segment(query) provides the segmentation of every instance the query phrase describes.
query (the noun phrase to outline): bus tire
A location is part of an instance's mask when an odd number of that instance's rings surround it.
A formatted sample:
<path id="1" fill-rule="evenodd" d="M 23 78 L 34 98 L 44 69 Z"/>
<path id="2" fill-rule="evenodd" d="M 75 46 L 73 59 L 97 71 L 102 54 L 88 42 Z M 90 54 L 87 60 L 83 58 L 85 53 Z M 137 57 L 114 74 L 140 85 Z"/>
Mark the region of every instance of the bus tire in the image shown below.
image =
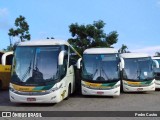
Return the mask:
<path id="1" fill-rule="evenodd" d="M 0 90 L 2 90 L 2 81 L 0 79 Z"/>
<path id="2" fill-rule="evenodd" d="M 121 93 L 125 92 L 123 90 L 123 83 L 121 79 L 120 91 Z"/>
<path id="3" fill-rule="evenodd" d="M 71 94 L 71 84 L 69 84 L 67 98 L 66 96 L 65 100 L 68 100 Z"/>

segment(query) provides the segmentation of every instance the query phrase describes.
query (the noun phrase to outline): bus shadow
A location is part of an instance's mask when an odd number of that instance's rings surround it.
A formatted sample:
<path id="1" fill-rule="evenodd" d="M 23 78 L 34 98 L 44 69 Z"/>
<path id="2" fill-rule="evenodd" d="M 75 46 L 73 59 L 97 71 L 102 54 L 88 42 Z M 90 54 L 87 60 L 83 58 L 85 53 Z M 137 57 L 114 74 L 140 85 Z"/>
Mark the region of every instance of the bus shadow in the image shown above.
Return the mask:
<path id="1" fill-rule="evenodd" d="M 20 107 L 51 107 L 56 105 L 56 103 L 11 103 L 15 105 L 13 106 Z"/>
<path id="2" fill-rule="evenodd" d="M 160 90 L 160 88 L 156 88 L 156 90 L 154 91 L 159 92 Z"/>
<path id="3" fill-rule="evenodd" d="M 121 92 L 121 94 L 151 94 L 153 92 Z"/>
<path id="4" fill-rule="evenodd" d="M 0 90 L 0 97 L 1 95 L 0 100 L 0 106 L 9 106 L 24 107 L 47 107 L 56 105 L 56 103 L 12 103 L 9 99 L 9 94 L 8 90 Z"/>
<path id="5" fill-rule="evenodd" d="M 105 96 L 91 95 L 83 95 L 80 93 L 75 93 L 70 96 L 73 98 L 115 98 L 117 96 Z"/>

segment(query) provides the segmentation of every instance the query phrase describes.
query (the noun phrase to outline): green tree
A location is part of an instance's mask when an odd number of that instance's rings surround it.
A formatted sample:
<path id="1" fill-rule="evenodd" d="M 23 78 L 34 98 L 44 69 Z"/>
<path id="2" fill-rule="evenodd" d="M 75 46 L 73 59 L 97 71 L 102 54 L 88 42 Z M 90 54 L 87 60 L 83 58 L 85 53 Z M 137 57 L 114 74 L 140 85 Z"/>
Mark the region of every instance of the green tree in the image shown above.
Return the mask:
<path id="1" fill-rule="evenodd" d="M 126 45 L 122 44 L 121 48 L 117 51 L 120 53 L 129 53 L 129 51 L 127 51 L 128 47 Z"/>
<path id="2" fill-rule="evenodd" d="M 7 52 L 8 51 L 12 51 L 13 50 L 13 46 L 11 44 L 9 47 L 8 45 L 6 49 L 3 49 L 3 51 Z"/>
<path id="3" fill-rule="evenodd" d="M 156 56 L 160 56 L 160 52 L 156 52 L 155 55 Z"/>
<path id="4" fill-rule="evenodd" d="M 9 44 L 11 45 L 7 46 L 8 47 L 2 50 L 6 52 L 15 50 L 15 49 L 19 42 L 15 42 L 14 44 Z"/>
<path id="5" fill-rule="evenodd" d="M 104 29 L 105 23 L 101 20 L 97 21 L 94 21 L 93 24 L 83 25 L 79 25 L 78 23 L 72 24 L 69 26 L 69 30 L 72 36 L 72 38 L 69 38 L 68 41 L 82 56 L 83 51 L 88 48 L 97 47 L 110 47 L 114 44 L 117 43 L 118 39 L 118 35 L 116 31 L 113 31 L 108 34 L 105 33 L 103 27 Z"/>
<path id="6" fill-rule="evenodd" d="M 19 37 L 21 42 L 23 42 L 27 40 L 30 40 L 31 38 L 31 36 L 29 32 L 29 26 L 26 20 L 24 19 L 26 18 L 20 15 L 17 19 L 16 17 L 15 24 L 16 29 L 13 28 L 9 29 L 9 34 L 8 32 L 9 37 L 14 37 L 18 36 Z"/>

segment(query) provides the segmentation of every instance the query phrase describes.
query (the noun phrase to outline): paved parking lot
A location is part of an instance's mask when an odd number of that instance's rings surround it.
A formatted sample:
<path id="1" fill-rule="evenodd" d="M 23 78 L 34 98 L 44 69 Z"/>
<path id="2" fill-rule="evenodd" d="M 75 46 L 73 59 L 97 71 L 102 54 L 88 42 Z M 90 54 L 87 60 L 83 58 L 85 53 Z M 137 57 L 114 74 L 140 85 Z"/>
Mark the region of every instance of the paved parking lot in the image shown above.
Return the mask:
<path id="1" fill-rule="evenodd" d="M 9 97 L 8 90 L 4 90 L 6 91 L 0 91 L 0 110 L 7 111 L 53 111 L 160 111 L 160 91 L 151 92 L 143 93 L 123 93 L 118 97 L 105 97 L 87 96 L 75 95 L 71 96 L 69 100 L 64 100 L 61 102 L 57 104 L 22 104 L 12 103 L 9 101 Z M 85 119 L 83 118 L 77 118 L 77 120 L 80 119 Z M 101 118 L 93 118 L 96 119 L 103 119 Z M 157 118 L 151 118 L 154 119 L 159 119 Z M 121 118 L 117 118 L 115 119 L 119 119 Z M 146 118 L 144 119 L 148 119 L 150 118 Z M 125 120 L 127 118 L 123 119 Z M 59 119 L 61 118 L 56 118 Z M 63 118 L 66 119 L 68 118 Z M 136 119 L 138 118 L 133 118 Z"/>

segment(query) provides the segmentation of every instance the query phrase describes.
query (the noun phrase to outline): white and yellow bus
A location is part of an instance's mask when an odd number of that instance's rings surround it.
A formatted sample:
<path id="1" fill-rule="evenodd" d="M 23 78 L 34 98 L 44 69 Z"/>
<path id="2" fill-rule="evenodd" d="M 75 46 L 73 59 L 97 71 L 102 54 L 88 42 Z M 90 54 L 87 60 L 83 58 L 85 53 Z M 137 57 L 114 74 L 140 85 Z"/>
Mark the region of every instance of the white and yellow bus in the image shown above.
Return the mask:
<path id="1" fill-rule="evenodd" d="M 9 84 L 11 76 L 11 69 L 13 54 L 12 50 L 11 52 L 0 52 L 0 89 L 5 89 L 9 88 Z"/>
<path id="2" fill-rule="evenodd" d="M 119 96 L 120 94 L 120 72 L 119 65 L 120 61 L 118 51 L 113 48 L 89 48 L 91 49 L 86 49 L 83 54 L 82 60 L 82 64 L 81 63 L 81 58 L 78 60 L 77 65 L 78 69 L 80 69 L 82 65 L 82 71 L 81 88 L 81 90 L 83 95 L 90 95 L 109 96 Z"/>
<path id="3" fill-rule="evenodd" d="M 124 54 L 120 54 L 121 63 L 122 77 L 122 87 L 124 92 L 128 92 L 145 91 L 155 91 L 155 81 L 153 71 L 153 62 L 151 56 L 147 55 L 149 54 L 139 53 L 122 53 Z"/>
<path id="4" fill-rule="evenodd" d="M 68 42 L 60 40 L 42 40 L 38 41 L 34 40 L 36 41 L 31 41 L 23 42 L 19 43 L 15 50 L 12 68 L 10 87 L 9 94 L 10 92 L 10 101 L 12 102 L 25 103 L 57 103 L 63 100 L 63 99 L 67 99 L 74 91 L 75 87 L 75 78 L 74 65 L 77 61 L 76 62 L 73 58 L 72 60 L 72 54 L 69 54 L 74 52 L 78 54 L 72 47 Z"/>

